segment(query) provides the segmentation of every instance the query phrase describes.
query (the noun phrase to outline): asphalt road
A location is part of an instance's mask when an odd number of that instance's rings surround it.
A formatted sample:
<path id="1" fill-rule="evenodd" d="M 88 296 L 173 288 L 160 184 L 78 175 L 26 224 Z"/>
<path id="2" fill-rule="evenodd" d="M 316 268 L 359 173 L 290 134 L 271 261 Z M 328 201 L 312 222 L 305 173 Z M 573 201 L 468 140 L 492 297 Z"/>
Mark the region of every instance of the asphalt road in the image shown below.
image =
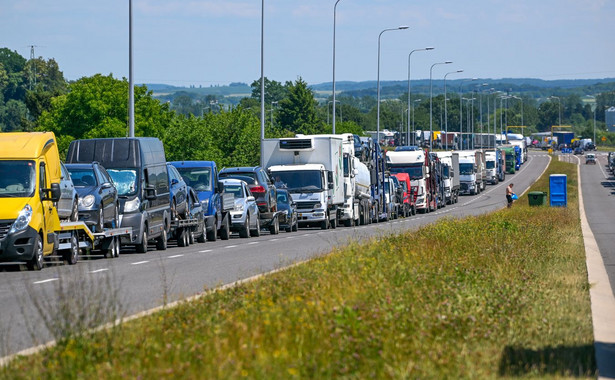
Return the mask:
<path id="1" fill-rule="evenodd" d="M 263 234 L 260 238 L 241 239 L 235 233 L 229 240 L 203 243 L 183 248 L 175 247 L 171 242 L 167 251 L 151 250 L 143 255 L 124 250 L 118 259 L 83 259 L 75 266 L 51 265 L 39 272 L 30 272 L 0 267 L 0 303 L 2 307 L 0 322 L 0 357 L 46 342 L 53 338 L 46 328 L 43 320 L 33 306 L 32 299 L 48 303 L 44 309 L 46 315 L 52 316 L 55 312 L 49 310 L 57 307 L 60 294 L 69 292 L 82 302 L 81 309 L 86 303 L 96 304 L 103 303 L 104 295 L 118 293 L 113 304 L 120 305 L 123 314 L 127 316 L 159 306 L 163 303 L 185 298 L 211 288 L 263 273 L 328 252 L 334 247 L 344 246 L 351 241 L 360 241 L 402 231 L 415 229 L 444 217 L 458 218 L 490 212 L 506 206 L 505 186 L 512 181 L 518 194 L 523 193 L 543 172 L 549 161 L 548 155 L 542 152 L 530 152 L 528 160 L 515 175 L 507 175 L 506 181 L 494 186 L 489 186 L 481 195 L 460 197 L 459 203 L 447 206 L 435 212 L 387 222 L 357 227 L 339 227 L 334 230 L 304 229 L 291 233 L 282 232 L 278 235 Z"/>

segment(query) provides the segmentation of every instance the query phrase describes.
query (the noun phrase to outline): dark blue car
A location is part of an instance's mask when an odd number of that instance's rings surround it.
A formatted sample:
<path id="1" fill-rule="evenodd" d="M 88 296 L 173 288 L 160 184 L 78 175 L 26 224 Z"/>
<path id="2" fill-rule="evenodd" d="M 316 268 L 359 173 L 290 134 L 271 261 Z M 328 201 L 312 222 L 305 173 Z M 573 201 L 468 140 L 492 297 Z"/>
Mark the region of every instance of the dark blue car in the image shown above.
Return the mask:
<path id="1" fill-rule="evenodd" d="M 171 216 L 172 220 L 181 219 L 187 219 L 189 210 L 187 205 L 188 187 L 182 176 L 178 171 L 171 163 L 167 163 L 169 183 L 170 193 Z"/>

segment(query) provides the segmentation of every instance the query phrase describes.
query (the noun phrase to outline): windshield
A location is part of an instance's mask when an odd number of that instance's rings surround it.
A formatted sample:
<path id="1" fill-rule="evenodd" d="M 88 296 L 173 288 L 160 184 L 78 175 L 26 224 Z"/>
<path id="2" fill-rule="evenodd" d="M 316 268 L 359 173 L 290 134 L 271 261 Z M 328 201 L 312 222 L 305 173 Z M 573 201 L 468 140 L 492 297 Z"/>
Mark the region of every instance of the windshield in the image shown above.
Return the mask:
<path id="1" fill-rule="evenodd" d="M 494 169 L 495 167 L 495 161 L 486 161 L 486 169 Z"/>
<path id="2" fill-rule="evenodd" d="M 68 169 L 75 187 L 97 186 L 96 177 L 92 169 Z"/>
<path id="3" fill-rule="evenodd" d="M 241 185 L 239 184 L 226 184 L 225 183 L 224 188 L 225 193 L 229 193 L 234 195 L 235 198 L 244 198 L 243 190 Z"/>
<path id="4" fill-rule="evenodd" d="M 290 203 L 289 202 L 287 194 L 283 192 L 278 192 L 277 195 L 277 203 L 280 204 L 286 205 Z"/>
<path id="5" fill-rule="evenodd" d="M 403 173 L 407 173 L 410 177 L 411 180 L 418 180 L 424 178 L 423 171 L 423 164 L 417 164 L 415 165 L 403 166 L 399 166 L 389 165 L 389 170 L 391 174 Z"/>
<path id="6" fill-rule="evenodd" d="M 136 194 L 137 190 L 137 171 L 134 169 L 107 169 L 107 171 L 114 183 L 118 193 L 118 196 L 127 196 Z"/>
<path id="7" fill-rule="evenodd" d="M 471 163 L 460 163 L 460 174 L 463 175 L 469 175 L 474 174 L 473 168 L 474 170 L 474 165 Z"/>
<path id="8" fill-rule="evenodd" d="M 442 172 L 443 178 L 447 179 L 450 178 L 450 167 L 448 165 L 444 165 L 443 168 Z"/>
<path id="9" fill-rule="evenodd" d="M 17 197 L 30 197 L 34 195 L 36 180 L 35 161 L 20 160 L 10 161 L 0 161 L 0 198 Z"/>
<path id="10" fill-rule="evenodd" d="M 283 171 L 275 172 L 274 174 L 276 178 L 276 188 L 278 181 L 282 184 L 281 188 L 285 188 L 290 191 L 294 191 L 298 192 L 305 191 L 307 192 L 312 191 L 322 191 L 323 187 L 320 170 L 311 170 L 307 171 L 301 171 L 297 172 L 291 171 Z"/>
<path id="11" fill-rule="evenodd" d="M 190 186 L 197 192 L 208 191 L 212 191 L 211 180 L 211 168 L 207 167 L 202 168 L 177 168 L 185 182 Z"/>

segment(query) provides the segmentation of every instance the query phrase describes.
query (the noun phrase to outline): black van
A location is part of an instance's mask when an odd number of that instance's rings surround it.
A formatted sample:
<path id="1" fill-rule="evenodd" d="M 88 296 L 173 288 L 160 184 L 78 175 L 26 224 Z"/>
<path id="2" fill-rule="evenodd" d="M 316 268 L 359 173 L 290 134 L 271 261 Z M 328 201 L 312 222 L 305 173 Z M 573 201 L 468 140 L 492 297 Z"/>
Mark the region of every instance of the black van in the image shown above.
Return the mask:
<path id="1" fill-rule="evenodd" d="M 72 141 L 68 150 L 66 163 L 89 163 L 96 161 L 103 165 L 112 178 L 117 189 L 120 202 L 120 227 L 132 227 L 132 237 L 122 237 L 122 243 L 135 245 L 137 252 L 147 252 L 148 240 L 156 239 L 156 247 L 160 250 L 166 249 L 170 222 L 170 198 L 168 174 L 164 149 L 162 142 L 158 138 L 144 137 L 135 138 L 102 138 Z"/>

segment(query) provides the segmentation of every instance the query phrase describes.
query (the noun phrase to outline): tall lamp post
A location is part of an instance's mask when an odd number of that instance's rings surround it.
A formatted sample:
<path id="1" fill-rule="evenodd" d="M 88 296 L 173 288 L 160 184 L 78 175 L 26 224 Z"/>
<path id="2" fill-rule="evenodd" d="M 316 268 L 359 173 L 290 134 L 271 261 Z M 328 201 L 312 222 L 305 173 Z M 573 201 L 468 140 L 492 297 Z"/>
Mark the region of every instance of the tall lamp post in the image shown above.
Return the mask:
<path id="1" fill-rule="evenodd" d="M 407 145 L 410 145 L 409 140 L 410 119 L 411 105 L 411 87 L 410 83 L 411 83 L 410 79 L 411 57 L 412 53 L 416 52 L 417 51 L 426 51 L 433 50 L 436 48 L 432 47 L 425 47 L 427 48 L 415 49 L 413 50 L 409 53 L 408 58 L 408 104 L 407 127 L 406 132 L 407 130 L 407 140 L 406 138 Z M 414 112 L 413 109 L 412 112 Z"/>
<path id="2" fill-rule="evenodd" d="M 447 94 L 446 79 L 448 75 L 463 72 L 463 69 L 455 71 L 449 72 L 444 75 L 444 99 L 445 121 L 445 150 L 448 150 L 448 127 L 447 106 Z"/>
<path id="3" fill-rule="evenodd" d="M 437 65 L 449 64 L 454 63 L 451 61 L 446 61 L 442 62 L 438 62 L 431 65 L 430 70 L 430 138 L 429 136 L 430 142 L 430 151 L 432 150 L 433 134 L 433 121 L 432 108 L 433 92 L 432 79 L 432 75 L 433 67 Z"/>
<path id="4" fill-rule="evenodd" d="M 336 110 L 335 101 L 336 103 L 336 98 L 335 75 L 335 61 L 336 53 L 335 55 L 336 39 L 336 10 L 337 4 L 342 0 L 336 0 L 334 7 L 334 12 L 333 35 L 333 76 L 332 93 L 333 99 L 332 132 L 334 135 L 336 132 L 336 115 L 335 117 Z"/>
<path id="5" fill-rule="evenodd" d="M 265 95 L 264 72 L 264 18 L 265 0 L 262 0 L 261 13 L 261 56 L 260 62 L 261 68 L 260 85 L 260 110 L 261 134 L 260 138 L 261 142 L 260 147 L 260 160 L 261 166 L 264 166 L 263 149 L 263 145 L 265 137 Z"/>
<path id="6" fill-rule="evenodd" d="M 477 80 L 477 78 L 472 78 L 470 79 L 462 80 L 460 84 L 459 91 L 459 96 L 460 102 L 459 100 L 460 106 L 460 131 L 461 145 L 461 149 L 463 149 L 463 104 L 462 100 L 463 98 L 462 87 L 465 82 L 469 82 Z"/>
<path id="7" fill-rule="evenodd" d="M 133 19 L 132 14 L 132 0 L 130 0 L 129 3 L 129 103 L 128 107 L 129 113 L 128 117 L 129 119 L 129 132 L 128 137 L 134 137 L 134 98 L 133 66 L 133 59 L 132 24 Z"/>

